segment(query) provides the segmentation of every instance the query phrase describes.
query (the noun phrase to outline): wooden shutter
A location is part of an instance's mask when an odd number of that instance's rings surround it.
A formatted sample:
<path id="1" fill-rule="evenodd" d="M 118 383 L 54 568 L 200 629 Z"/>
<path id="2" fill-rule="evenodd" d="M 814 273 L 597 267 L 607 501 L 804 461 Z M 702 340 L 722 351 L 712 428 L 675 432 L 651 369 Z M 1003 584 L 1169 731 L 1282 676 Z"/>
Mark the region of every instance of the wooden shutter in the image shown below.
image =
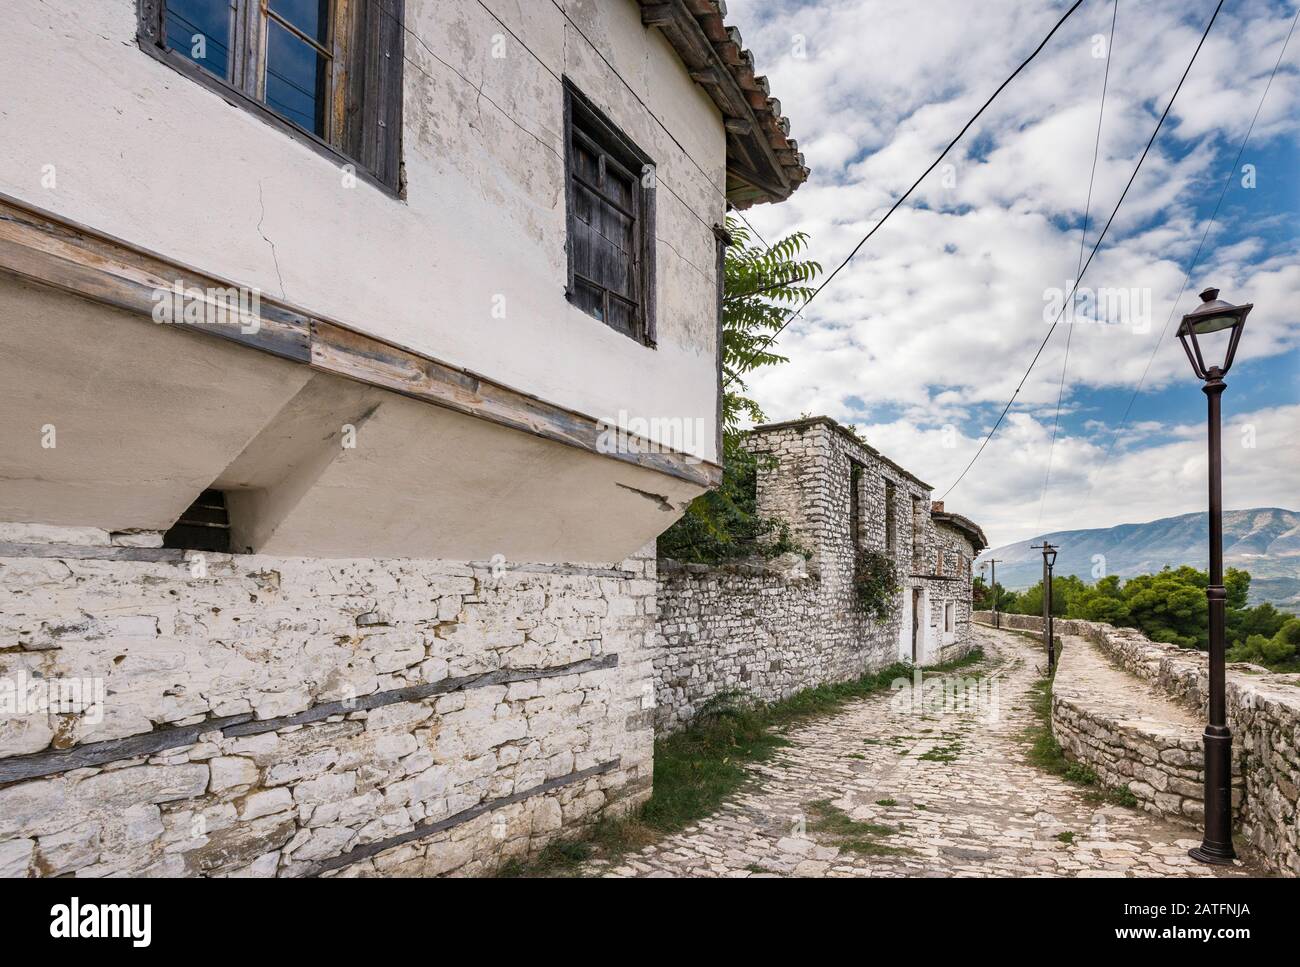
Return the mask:
<path id="1" fill-rule="evenodd" d="M 348 48 L 345 58 L 335 58 L 348 64 L 347 75 L 340 87 L 342 94 L 342 151 L 352 157 L 384 184 L 397 190 L 400 179 L 404 43 L 404 0 L 347 0 L 340 14 L 340 35 Z"/>
<path id="2" fill-rule="evenodd" d="M 568 238 L 568 296 L 575 305 L 620 332 L 653 347 L 655 341 L 654 310 L 654 190 L 643 182 L 643 173 L 650 160 L 566 81 L 565 107 Z"/>

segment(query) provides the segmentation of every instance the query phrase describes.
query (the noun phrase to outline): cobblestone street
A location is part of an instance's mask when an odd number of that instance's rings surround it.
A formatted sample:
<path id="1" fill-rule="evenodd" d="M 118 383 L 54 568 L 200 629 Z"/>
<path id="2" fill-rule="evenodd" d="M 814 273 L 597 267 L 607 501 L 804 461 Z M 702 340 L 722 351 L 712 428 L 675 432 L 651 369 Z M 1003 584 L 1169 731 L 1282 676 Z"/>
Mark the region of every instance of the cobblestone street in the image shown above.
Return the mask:
<path id="1" fill-rule="evenodd" d="M 1044 772 L 1027 762 L 1024 732 L 1034 723 L 1032 685 L 1040 678 L 1041 651 L 1023 635 L 977 627 L 986 661 L 949 676 L 977 686 L 967 707 L 946 713 L 908 698 L 908 690 L 873 696 L 787 734 L 791 744 L 757 767 L 758 781 L 745 793 L 703 822 L 606 868 L 594 863 L 587 873 L 620 876 L 1013 876 L 1074 876 L 1087 877 L 1244 875 L 1247 867 L 1211 868 L 1190 861 L 1186 850 L 1200 841 L 1196 829 L 1167 823 L 1138 810 L 1104 802 L 1086 788 Z"/>

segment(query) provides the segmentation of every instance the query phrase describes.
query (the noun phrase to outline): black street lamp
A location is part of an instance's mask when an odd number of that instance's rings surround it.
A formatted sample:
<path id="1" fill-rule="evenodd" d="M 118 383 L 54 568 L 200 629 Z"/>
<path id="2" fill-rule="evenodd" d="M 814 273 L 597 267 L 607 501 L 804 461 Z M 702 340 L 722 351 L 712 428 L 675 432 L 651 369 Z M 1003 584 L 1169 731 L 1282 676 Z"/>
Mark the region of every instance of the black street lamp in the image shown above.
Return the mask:
<path id="1" fill-rule="evenodd" d="M 1033 548 L 1041 548 L 1043 557 L 1043 577 L 1042 581 L 1044 617 L 1044 635 L 1047 653 L 1049 675 L 1054 674 L 1055 662 L 1055 655 L 1053 625 L 1053 583 L 1052 576 L 1058 548 L 1045 541 L 1043 545 L 1034 545 Z"/>
<path id="2" fill-rule="evenodd" d="M 1208 403 L 1209 498 L 1209 582 L 1207 588 L 1209 633 L 1209 678 L 1208 721 L 1204 734 L 1205 773 L 1204 784 L 1205 831 L 1202 844 L 1189 851 L 1191 857 L 1206 864 L 1227 865 L 1235 858 L 1231 830 L 1231 733 L 1226 720 L 1225 669 L 1225 614 L 1226 592 L 1223 582 L 1222 545 L 1221 431 L 1220 398 L 1226 387 L 1223 378 L 1231 367 L 1246 319 L 1254 304 L 1236 306 L 1218 299 L 1219 289 L 1208 288 L 1201 293 L 1202 305 L 1182 318 L 1177 334 L 1196 376 L 1202 380 Z"/>
<path id="3" fill-rule="evenodd" d="M 1047 576 L 1044 589 L 1045 595 L 1047 619 L 1046 624 L 1049 674 L 1054 673 L 1055 661 L 1055 654 L 1053 630 L 1053 569 L 1057 554 L 1057 549 L 1051 545 L 1044 542 L 1043 554 L 1047 570 Z"/>

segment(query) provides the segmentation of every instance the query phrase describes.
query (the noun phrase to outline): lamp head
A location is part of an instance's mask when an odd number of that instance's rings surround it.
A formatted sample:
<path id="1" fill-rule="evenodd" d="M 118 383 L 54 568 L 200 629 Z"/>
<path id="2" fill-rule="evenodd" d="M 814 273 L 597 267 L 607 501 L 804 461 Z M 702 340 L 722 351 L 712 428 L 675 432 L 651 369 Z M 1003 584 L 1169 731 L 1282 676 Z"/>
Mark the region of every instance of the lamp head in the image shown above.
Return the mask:
<path id="1" fill-rule="evenodd" d="M 1196 375 L 1202 380 L 1221 379 L 1231 368 L 1245 321 L 1254 304 L 1234 305 L 1218 298 L 1219 290 L 1210 286 L 1200 293 L 1202 304 L 1182 318 L 1177 334 Z"/>

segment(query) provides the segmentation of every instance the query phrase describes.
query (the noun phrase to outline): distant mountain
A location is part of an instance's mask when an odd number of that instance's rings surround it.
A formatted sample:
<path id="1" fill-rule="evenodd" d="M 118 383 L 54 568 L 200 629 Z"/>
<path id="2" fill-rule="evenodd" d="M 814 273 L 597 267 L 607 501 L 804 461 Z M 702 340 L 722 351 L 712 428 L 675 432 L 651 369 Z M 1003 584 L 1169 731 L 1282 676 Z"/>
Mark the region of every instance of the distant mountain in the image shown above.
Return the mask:
<path id="1" fill-rule="evenodd" d="M 1107 528 L 1054 532 L 984 552 L 976 564 L 996 557 L 998 582 L 1007 589 L 1019 589 L 1036 584 L 1041 578 L 1041 551 L 1029 547 L 1044 541 L 1060 546 L 1054 572 L 1059 575 L 1075 575 L 1092 583 L 1095 555 L 1105 555 L 1105 573 L 1128 577 L 1186 564 L 1205 569 L 1208 565 L 1208 513 L 1194 513 L 1137 524 L 1125 524 Z M 1251 604 L 1269 601 L 1277 607 L 1300 615 L 1300 513 L 1275 507 L 1224 512 L 1224 566 L 1243 568 L 1251 573 Z"/>

